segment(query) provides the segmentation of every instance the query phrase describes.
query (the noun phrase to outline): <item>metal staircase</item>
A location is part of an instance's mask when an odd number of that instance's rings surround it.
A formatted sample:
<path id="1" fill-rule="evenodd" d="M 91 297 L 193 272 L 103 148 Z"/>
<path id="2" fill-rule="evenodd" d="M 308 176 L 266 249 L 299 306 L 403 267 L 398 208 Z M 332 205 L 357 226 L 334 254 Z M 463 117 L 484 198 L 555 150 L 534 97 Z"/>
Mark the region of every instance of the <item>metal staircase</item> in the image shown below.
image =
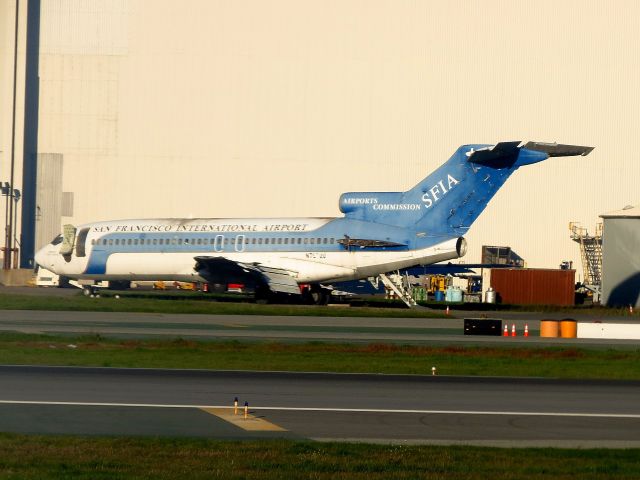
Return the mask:
<path id="1" fill-rule="evenodd" d="M 417 307 L 417 303 L 411 294 L 410 286 L 407 279 L 403 278 L 399 273 L 394 273 L 389 275 L 385 274 L 379 274 L 379 277 L 386 289 L 395 293 L 397 297 L 403 301 L 408 307 L 413 308 Z"/>
<path id="2" fill-rule="evenodd" d="M 571 239 L 578 243 L 580 246 L 581 257 L 584 275 L 584 285 L 600 289 L 602 276 L 602 233 L 603 223 L 596 224 L 595 235 L 589 235 L 587 229 L 580 226 L 578 222 L 573 222 L 568 225 L 571 233 Z"/>

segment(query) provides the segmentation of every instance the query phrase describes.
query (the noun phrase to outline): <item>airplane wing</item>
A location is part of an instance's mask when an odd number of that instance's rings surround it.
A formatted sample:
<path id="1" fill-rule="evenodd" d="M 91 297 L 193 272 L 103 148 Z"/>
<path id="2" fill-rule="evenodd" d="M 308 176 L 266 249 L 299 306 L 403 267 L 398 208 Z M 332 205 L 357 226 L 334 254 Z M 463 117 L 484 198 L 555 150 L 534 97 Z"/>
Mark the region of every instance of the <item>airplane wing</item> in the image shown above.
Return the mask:
<path id="1" fill-rule="evenodd" d="M 196 263 L 195 270 L 203 277 L 209 279 L 213 282 L 230 283 L 229 280 L 236 281 L 249 281 L 267 285 L 270 290 L 276 292 L 300 294 L 300 290 L 296 281 L 287 270 L 265 266 L 257 263 L 249 263 L 237 262 L 223 257 L 195 256 Z"/>

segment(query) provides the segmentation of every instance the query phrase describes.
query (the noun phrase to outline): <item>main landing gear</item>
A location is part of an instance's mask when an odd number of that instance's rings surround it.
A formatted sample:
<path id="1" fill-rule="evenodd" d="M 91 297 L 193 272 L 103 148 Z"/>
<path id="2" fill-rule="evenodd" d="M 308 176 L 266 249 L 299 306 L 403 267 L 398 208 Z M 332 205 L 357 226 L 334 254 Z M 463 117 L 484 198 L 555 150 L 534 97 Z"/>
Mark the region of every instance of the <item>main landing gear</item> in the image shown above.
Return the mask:
<path id="1" fill-rule="evenodd" d="M 331 297 L 331 289 L 320 286 L 322 285 L 313 284 L 304 289 L 302 292 L 304 303 L 316 305 L 327 305 Z"/>

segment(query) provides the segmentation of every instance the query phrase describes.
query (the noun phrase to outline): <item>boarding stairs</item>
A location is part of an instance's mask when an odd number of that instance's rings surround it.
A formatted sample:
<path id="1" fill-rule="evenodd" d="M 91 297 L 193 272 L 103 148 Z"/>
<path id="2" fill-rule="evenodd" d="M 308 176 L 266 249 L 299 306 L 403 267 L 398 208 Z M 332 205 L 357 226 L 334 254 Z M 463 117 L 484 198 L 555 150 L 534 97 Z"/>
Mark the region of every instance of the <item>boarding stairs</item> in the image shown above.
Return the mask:
<path id="1" fill-rule="evenodd" d="M 577 222 L 573 222 L 568 225 L 571 233 L 571 239 L 578 243 L 580 246 L 581 257 L 584 276 L 584 281 L 585 287 L 593 291 L 600 291 L 602 276 L 602 233 L 603 227 L 602 223 L 596 224 L 595 235 L 589 235 L 588 231 Z"/>
<path id="2" fill-rule="evenodd" d="M 386 274 L 379 274 L 379 278 L 387 290 L 392 292 L 410 308 L 414 308 L 417 307 L 417 303 L 411 294 L 410 286 L 407 278 L 397 272 L 388 275 Z"/>

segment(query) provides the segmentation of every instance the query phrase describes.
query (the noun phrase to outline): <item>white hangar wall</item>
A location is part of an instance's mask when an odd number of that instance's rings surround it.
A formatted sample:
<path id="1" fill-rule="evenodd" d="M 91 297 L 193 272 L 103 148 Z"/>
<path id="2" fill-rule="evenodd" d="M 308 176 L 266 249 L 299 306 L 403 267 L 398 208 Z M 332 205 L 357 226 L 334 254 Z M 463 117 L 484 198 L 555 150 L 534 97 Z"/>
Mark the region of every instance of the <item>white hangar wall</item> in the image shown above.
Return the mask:
<path id="1" fill-rule="evenodd" d="M 41 10 L 39 152 L 64 155 L 62 190 L 74 193 L 74 216 L 62 219 L 75 224 L 111 218 L 170 216 L 338 216 L 337 199 L 343 191 L 395 191 L 407 189 L 449 157 L 460 144 L 521 140 L 556 141 L 597 147 L 589 157 L 554 159 L 519 171 L 501 190 L 467 236 L 471 249 L 465 261 L 479 261 L 482 244 L 509 245 L 533 267 L 555 267 L 564 259 L 580 265 L 578 247 L 569 239 L 568 221 L 580 221 L 591 228 L 600 214 L 638 201 L 636 186 L 640 171 L 636 146 L 640 123 L 640 35 L 640 3 L 633 1 L 472 1 L 454 2 L 340 1 L 82 0 L 43 1 Z"/>

